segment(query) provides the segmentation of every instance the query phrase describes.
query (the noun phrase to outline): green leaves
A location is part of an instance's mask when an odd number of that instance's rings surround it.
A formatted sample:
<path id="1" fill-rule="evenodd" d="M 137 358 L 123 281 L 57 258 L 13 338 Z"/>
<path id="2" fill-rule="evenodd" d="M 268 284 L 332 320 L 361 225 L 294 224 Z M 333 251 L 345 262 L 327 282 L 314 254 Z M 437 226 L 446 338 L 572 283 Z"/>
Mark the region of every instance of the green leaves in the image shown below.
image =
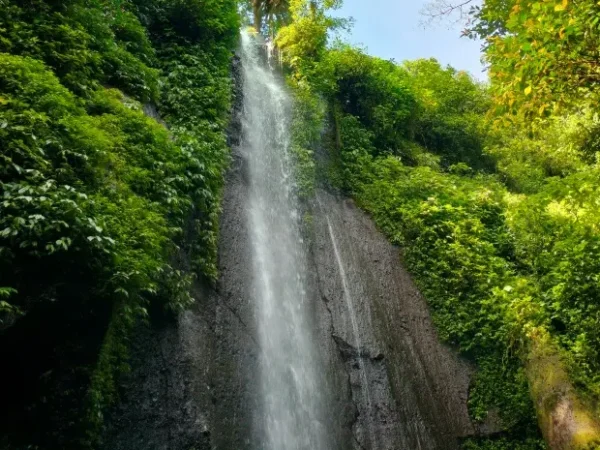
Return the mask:
<path id="1" fill-rule="evenodd" d="M 10 305 L 5 301 L 8 299 L 13 295 L 17 293 L 16 289 L 5 287 L 0 287 L 0 298 L 2 302 L 1 304 L 0 302 L 0 311 L 4 312 L 6 311 L 10 311 L 11 305 Z"/>
<path id="2" fill-rule="evenodd" d="M 64 8 L 55 8 L 40 0 L 35 0 L 27 5 L 12 1 L 0 10 L 0 20 L 4 40 L 0 39 L 0 50 L 23 56 L 28 56 L 44 62 L 51 67 L 64 85 L 77 94 L 87 96 L 102 85 L 109 85 L 119 88 L 140 100 L 146 101 L 157 98 L 158 73 L 148 66 L 154 62 L 154 54 L 145 30 L 134 15 L 122 10 L 117 14 L 109 8 L 119 8 L 111 3 L 104 7 L 98 2 L 89 3 L 83 0 L 75 0 L 67 3 Z"/>
<path id="3" fill-rule="evenodd" d="M 497 113 L 523 116 L 527 118 L 545 116 L 551 111 L 578 106 L 583 101 L 598 104 L 595 86 L 599 79 L 597 63 L 597 51 L 600 40 L 598 31 L 598 6 L 596 0 L 576 1 L 561 0 L 553 1 L 514 0 L 508 1 L 486 0 L 481 7 L 473 10 L 474 24 L 469 33 L 486 39 L 485 58 L 490 65 L 490 76 L 492 80 L 492 91 L 498 107 Z"/>
<path id="4" fill-rule="evenodd" d="M 128 337 L 136 320 L 147 321 L 150 305 L 178 313 L 194 301 L 190 293 L 193 281 L 199 276 L 215 280 L 218 220 L 223 176 L 229 157 L 225 136 L 231 96 L 230 62 L 240 25 L 235 0 L 134 0 L 102 1 L 72 0 L 61 2 L 6 0 L 0 8 L 0 329 L 13 325 L 19 315 L 44 308 L 55 309 L 59 324 L 69 334 L 73 320 L 97 320 L 101 331 L 108 304 L 114 310 L 91 381 L 85 415 L 79 414 L 69 426 L 84 429 L 90 435 L 73 445 L 93 447 L 102 425 L 103 410 L 116 399 L 116 375 L 126 368 Z M 76 354 L 84 343 L 77 341 L 72 354 L 55 354 L 67 368 L 93 358 L 88 345 L 85 355 Z M 54 429 L 49 446 L 71 445 L 66 435 L 57 443 Z M 141 103 L 148 103 L 160 113 L 147 118 Z M 186 268 L 170 265 L 184 256 Z M 88 422 L 80 428 L 83 415 Z"/>
<path id="5" fill-rule="evenodd" d="M 553 179 L 535 195 L 515 201 L 507 215 L 508 222 L 515 236 L 516 252 L 520 259 L 533 274 L 543 293 L 543 305 L 551 316 L 560 342 L 568 352 L 572 374 L 582 387 L 595 396 L 600 395 L 600 381 L 597 376 L 600 344 L 600 336 L 597 329 L 597 319 L 600 314 L 597 300 L 600 296 L 600 286 L 598 277 L 600 252 L 600 236 L 597 224 L 599 219 L 597 203 L 599 180 L 598 167 L 591 167 L 561 179 Z"/>
<path id="6" fill-rule="evenodd" d="M 23 314 L 21 310 L 17 307 L 12 304 L 8 301 L 11 297 L 18 293 L 16 289 L 11 288 L 7 287 L 0 287 L 0 326 L 4 326 L 7 322 L 9 325 L 11 321 Z"/>
<path id="7" fill-rule="evenodd" d="M 403 155 L 403 143 L 411 134 L 411 126 L 417 101 L 409 86 L 409 77 L 405 70 L 391 62 L 371 57 L 356 49 L 344 46 L 328 51 L 322 64 L 330 79 L 328 83 L 330 94 L 340 106 L 343 111 L 357 117 L 364 126 L 374 133 L 373 142 L 378 153 L 390 152 Z"/>
<path id="8" fill-rule="evenodd" d="M 181 149 L 180 167 L 171 179 L 174 184 L 185 188 L 188 193 L 188 206 L 171 196 L 172 207 L 179 205 L 186 207 L 189 214 L 194 215 L 198 218 L 186 226 L 193 231 L 195 238 L 181 242 L 182 248 L 190 255 L 196 271 L 214 280 L 217 275 L 216 263 L 218 219 L 224 172 L 230 158 L 224 132 L 227 123 L 231 94 L 231 80 L 229 76 L 229 60 L 221 55 L 221 46 L 214 53 L 205 51 L 199 45 L 187 47 L 175 44 L 162 46 L 160 52 L 164 62 L 165 86 L 161 100 L 161 111 L 167 121 L 173 125 L 172 132 L 176 143 Z"/>
<path id="9" fill-rule="evenodd" d="M 300 86 L 309 83 L 316 87 L 321 83 L 328 82 L 323 77 L 322 61 L 326 53 L 326 48 L 329 38 L 329 32 L 343 25 L 345 21 L 331 17 L 327 14 L 330 9 L 339 7 L 340 1 L 322 1 L 290 0 L 290 23 L 280 29 L 277 34 L 275 42 L 280 51 L 281 58 L 292 70 L 291 78 L 292 82 Z"/>

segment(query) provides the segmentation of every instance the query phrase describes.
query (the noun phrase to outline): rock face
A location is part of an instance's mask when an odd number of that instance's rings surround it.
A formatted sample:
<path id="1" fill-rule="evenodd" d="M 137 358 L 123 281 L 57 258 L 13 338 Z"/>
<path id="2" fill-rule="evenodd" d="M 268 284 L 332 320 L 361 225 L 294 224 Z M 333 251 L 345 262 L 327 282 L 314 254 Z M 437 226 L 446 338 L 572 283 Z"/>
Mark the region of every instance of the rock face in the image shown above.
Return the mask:
<path id="1" fill-rule="evenodd" d="M 471 369 L 450 350 L 439 342 L 424 300 L 401 265 L 399 253 L 352 202 L 321 191 L 318 195 L 319 205 L 314 212 L 314 235 L 311 252 L 314 278 L 310 284 L 314 303 L 314 318 L 326 367 L 327 383 L 324 387 L 332 412 L 330 428 L 338 449 L 432 449 L 457 449 L 459 438 L 476 433 L 467 413 L 466 404 Z M 181 315 L 176 322 L 139 329 L 132 351 L 132 372 L 124 381 L 123 403 L 110 415 L 103 448 L 114 450 L 138 448 L 152 450 L 255 449 L 258 438 L 254 435 L 253 412 L 260 410 L 256 333 L 253 305 L 248 302 L 251 276 L 250 247 L 243 213 L 246 191 L 242 165 L 228 176 L 221 227 L 220 260 L 221 276 L 217 291 L 199 288 L 195 308 Z M 351 298 L 354 317 L 350 314 L 347 297 Z M 346 279 L 346 293 L 343 285 L 342 268 Z"/>
<path id="2" fill-rule="evenodd" d="M 354 206 L 353 202 L 321 191 L 318 195 L 319 205 L 314 215 L 314 254 L 321 296 L 330 314 L 331 336 L 344 363 L 357 416 L 352 430 L 359 448 L 376 449 L 456 449 L 458 439 L 475 433 L 466 408 L 471 369 L 438 340 L 425 301 L 402 266 L 398 249 L 390 245 L 368 217 Z"/>
<path id="3" fill-rule="evenodd" d="M 425 302 L 401 264 L 399 253 L 375 227 L 371 220 L 348 200 L 320 191 L 312 212 L 314 219 L 311 235 L 309 276 L 307 291 L 325 375 L 321 392 L 328 406 L 331 450 L 457 450 L 459 439 L 476 433 L 468 417 L 466 406 L 471 369 L 437 339 Z M 196 305 L 177 319 L 137 330 L 132 350 L 132 371 L 122 381 L 122 402 L 108 415 L 102 448 L 108 450 L 260 450 L 260 438 L 255 431 L 261 404 L 255 308 L 250 299 L 252 272 L 250 235 L 245 218 L 248 193 L 247 167 L 242 156 L 235 151 L 239 140 L 239 123 L 233 122 L 230 140 L 235 158 L 226 181 L 220 235 L 220 278 L 216 289 L 196 286 Z"/>

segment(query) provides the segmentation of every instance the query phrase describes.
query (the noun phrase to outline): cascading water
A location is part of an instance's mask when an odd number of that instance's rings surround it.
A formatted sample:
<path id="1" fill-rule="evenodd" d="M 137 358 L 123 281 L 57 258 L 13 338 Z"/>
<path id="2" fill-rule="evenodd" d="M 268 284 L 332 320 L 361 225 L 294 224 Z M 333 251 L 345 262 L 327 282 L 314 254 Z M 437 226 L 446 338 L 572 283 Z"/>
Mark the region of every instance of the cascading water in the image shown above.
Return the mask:
<path id="1" fill-rule="evenodd" d="M 371 403 L 367 376 L 362 359 L 363 346 L 361 341 L 355 310 L 348 283 L 344 267 L 338 248 L 337 243 L 329 217 L 326 216 L 327 225 L 335 256 L 337 265 L 340 272 L 345 303 L 346 303 L 352 326 L 355 347 L 358 354 L 359 363 L 361 371 L 361 378 L 363 379 L 364 387 L 364 391 L 369 405 Z"/>
<path id="2" fill-rule="evenodd" d="M 262 393 L 262 410 L 256 412 L 257 430 L 264 450 L 324 450 L 329 448 L 324 418 L 324 408 L 320 393 L 321 389 L 319 360 L 311 328 L 310 307 L 306 292 L 307 260 L 302 240 L 291 158 L 289 154 L 289 129 L 291 101 L 282 82 L 270 69 L 265 57 L 260 38 L 243 31 L 241 55 L 243 71 L 244 97 L 242 124 L 243 128 L 241 151 L 247 165 L 249 190 L 248 194 L 247 217 L 252 243 L 253 271 L 253 299 L 255 306 L 259 338 Z"/>
<path id="3" fill-rule="evenodd" d="M 371 399 L 368 374 L 364 362 L 363 358 L 367 356 L 366 351 L 361 340 L 354 303 L 347 278 L 346 273 L 332 225 L 328 215 L 325 215 L 329 234 L 340 276 L 342 284 L 343 294 L 352 327 L 357 360 L 359 368 L 362 385 L 361 391 L 364 396 L 364 403 L 369 414 L 373 408 L 373 404 Z M 376 431 L 370 426 L 367 431 L 371 450 L 378 450 L 380 447 Z"/>

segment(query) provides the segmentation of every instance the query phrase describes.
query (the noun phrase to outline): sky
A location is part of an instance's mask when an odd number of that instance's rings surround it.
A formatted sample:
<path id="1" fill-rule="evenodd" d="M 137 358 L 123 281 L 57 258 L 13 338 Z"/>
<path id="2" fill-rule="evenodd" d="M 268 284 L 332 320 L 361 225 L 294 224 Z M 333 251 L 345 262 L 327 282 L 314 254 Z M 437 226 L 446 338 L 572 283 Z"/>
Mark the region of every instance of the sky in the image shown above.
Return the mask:
<path id="1" fill-rule="evenodd" d="M 487 78 L 480 60 L 480 43 L 460 37 L 461 25 L 443 22 L 425 26 L 421 23 L 424 18 L 420 13 L 428 0 L 344 0 L 344 6 L 335 12 L 334 16 L 354 18 L 354 25 L 349 35 L 342 35 L 348 42 L 366 47 L 368 54 L 386 59 L 393 59 L 399 62 L 413 59 L 434 57 L 444 65 L 448 64 L 459 70 L 466 70 L 481 81 Z"/>

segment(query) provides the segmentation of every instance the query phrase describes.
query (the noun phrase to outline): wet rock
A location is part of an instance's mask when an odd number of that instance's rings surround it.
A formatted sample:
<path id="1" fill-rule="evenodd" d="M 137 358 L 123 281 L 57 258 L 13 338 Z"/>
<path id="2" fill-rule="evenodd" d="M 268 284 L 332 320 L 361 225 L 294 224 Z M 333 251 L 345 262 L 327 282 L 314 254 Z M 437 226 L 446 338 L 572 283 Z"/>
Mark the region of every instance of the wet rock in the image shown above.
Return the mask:
<path id="1" fill-rule="evenodd" d="M 320 191 L 321 208 L 316 210 L 310 274 L 307 287 L 326 376 L 322 390 L 331 411 L 329 428 L 336 450 L 361 449 L 375 450 L 456 449 L 461 438 L 479 433 L 490 434 L 500 430 L 491 413 L 489 422 L 474 427 L 469 418 L 466 405 L 472 368 L 447 347 L 439 342 L 425 302 L 401 264 L 397 248 L 391 246 L 366 215 L 348 201 Z M 123 402 L 109 417 L 103 448 L 114 450 L 139 448 L 147 450 L 234 449 L 239 450 L 260 448 L 260 437 L 256 436 L 256 412 L 260 410 L 260 385 L 254 308 L 250 301 L 252 272 L 249 236 L 243 214 L 247 192 L 241 171 L 232 171 L 228 179 L 221 225 L 220 262 L 221 275 L 217 291 L 199 286 L 196 291 L 197 305 L 174 321 L 138 329 L 132 351 L 132 372 L 123 382 Z M 349 314 L 325 216 L 331 220 L 337 243 L 353 303 L 360 346 Z"/>
<path id="2" fill-rule="evenodd" d="M 424 299 L 401 264 L 399 253 L 376 228 L 370 219 L 350 201 L 322 191 L 318 193 L 319 205 L 314 213 L 315 231 L 313 250 L 322 297 L 326 300 L 333 327 L 332 338 L 336 342 L 352 385 L 352 399 L 358 412 L 353 432 L 359 442 L 354 447 L 373 449 L 455 449 L 461 437 L 476 434 L 476 429 L 469 418 L 466 404 L 472 369 L 451 350 L 439 342 Z M 344 291 L 341 270 L 345 272 L 348 294 L 356 317 L 351 317 Z M 330 229 L 333 233 L 342 268 L 336 259 Z M 360 342 L 360 352 L 353 346 L 351 342 Z"/>

